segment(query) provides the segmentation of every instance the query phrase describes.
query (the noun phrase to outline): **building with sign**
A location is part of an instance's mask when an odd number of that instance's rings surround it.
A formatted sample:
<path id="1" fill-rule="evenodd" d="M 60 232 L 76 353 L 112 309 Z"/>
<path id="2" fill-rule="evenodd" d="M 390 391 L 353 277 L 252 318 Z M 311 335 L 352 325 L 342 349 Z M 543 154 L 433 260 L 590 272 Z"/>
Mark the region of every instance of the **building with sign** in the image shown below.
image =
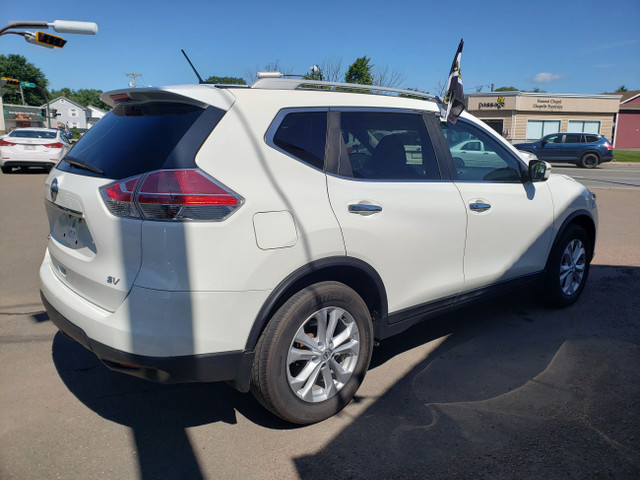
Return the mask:
<path id="1" fill-rule="evenodd" d="M 612 140 L 613 134 L 614 119 L 619 110 L 621 95 L 554 94 L 522 92 L 490 92 L 470 93 L 465 96 L 467 109 L 471 113 L 481 119 L 511 142 L 516 143 L 536 140 L 547 134 L 558 132 L 576 132 L 599 133 Z"/>
<path id="2" fill-rule="evenodd" d="M 3 132 L 0 133 L 11 132 L 14 128 L 33 127 L 46 127 L 46 117 L 42 115 L 42 109 L 38 106 L 32 106 L 3 104 L 2 106 L 4 122 Z M 56 123 L 52 120 L 52 126 Z"/>

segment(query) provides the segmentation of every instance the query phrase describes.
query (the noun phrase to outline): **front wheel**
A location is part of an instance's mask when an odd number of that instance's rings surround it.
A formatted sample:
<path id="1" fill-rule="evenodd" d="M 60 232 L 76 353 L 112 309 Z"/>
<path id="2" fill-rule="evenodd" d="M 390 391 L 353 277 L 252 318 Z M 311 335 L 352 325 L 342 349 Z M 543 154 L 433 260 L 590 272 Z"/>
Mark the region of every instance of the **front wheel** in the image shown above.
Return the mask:
<path id="1" fill-rule="evenodd" d="M 545 298 L 551 305 L 559 307 L 566 307 L 576 302 L 584 289 L 587 280 L 592 252 L 592 246 L 591 241 L 584 229 L 576 225 L 570 225 L 562 234 L 556 246 L 549 259 L 544 287 Z"/>
<path id="2" fill-rule="evenodd" d="M 291 297 L 274 315 L 261 336 L 256 347 L 251 379 L 251 392 L 269 410 L 286 421 L 298 424 L 309 424 L 321 421 L 334 415 L 349 403 L 363 380 L 371 358 L 373 342 L 373 330 L 370 313 L 365 303 L 357 293 L 346 285 L 336 282 L 323 282 L 308 287 Z"/>
<path id="3" fill-rule="evenodd" d="M 588 153 L 584 155 L 581 157 L 579 164 L 582 168 L 587 168 L 589 169 L 596 168 L 599 163 L 599 156 L 594 153 Z"/>

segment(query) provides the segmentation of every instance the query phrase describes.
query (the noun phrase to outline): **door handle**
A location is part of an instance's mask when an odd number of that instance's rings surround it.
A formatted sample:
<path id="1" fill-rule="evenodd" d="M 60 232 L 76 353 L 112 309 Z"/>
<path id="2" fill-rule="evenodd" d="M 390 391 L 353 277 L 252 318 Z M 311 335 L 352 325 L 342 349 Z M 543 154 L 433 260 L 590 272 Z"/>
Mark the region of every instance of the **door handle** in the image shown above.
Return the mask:
<path id="1" fill-rule="evenodd" d="M 491 205 L 487 203 L 477 202 L 473 202 L 475 203 L 470 203 L 469 206 L 470 210 L 478 212 L 483 212 L 487 211 L 491 209 Z"/>
<path id="2" fill-rule="evenodd" d="M 362 215 L 371 215 L 382 211 L 382 207 L 378 205 L 364 204 L 349 204 L 348 209 L 349 213 L 352 213 Z"/>

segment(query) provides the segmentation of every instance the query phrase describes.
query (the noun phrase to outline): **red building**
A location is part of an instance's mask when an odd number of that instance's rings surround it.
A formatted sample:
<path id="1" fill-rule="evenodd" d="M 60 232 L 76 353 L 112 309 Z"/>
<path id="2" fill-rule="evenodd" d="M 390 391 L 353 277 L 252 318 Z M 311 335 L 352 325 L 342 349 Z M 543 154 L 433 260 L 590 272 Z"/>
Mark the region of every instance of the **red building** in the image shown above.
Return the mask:
<path id="1" fill-rule="evenodd" d="M 622 149 L 629 148 L 640 148 L 640 90 L 636 90 L 625 92 L 618 92 L 615 94 L 622 95 L 619 111 L 616 117 L 613 142 L 614 148 Z"/>

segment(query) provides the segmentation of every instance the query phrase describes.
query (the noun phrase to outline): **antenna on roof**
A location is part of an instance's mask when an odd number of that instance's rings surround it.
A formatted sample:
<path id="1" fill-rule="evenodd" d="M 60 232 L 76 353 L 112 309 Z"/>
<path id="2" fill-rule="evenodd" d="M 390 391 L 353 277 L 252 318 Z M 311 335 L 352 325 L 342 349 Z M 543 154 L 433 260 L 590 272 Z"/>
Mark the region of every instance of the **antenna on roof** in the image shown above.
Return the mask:
<path id="1" fill-rule="evenodd" d="M 196 75 L 198 79 L 200 84 L 206 83 L 202 80 L 202 79 L 198 72 L 183 49 L 181 49 L 181 51 L 185 57 L 191 67 Z"/>

